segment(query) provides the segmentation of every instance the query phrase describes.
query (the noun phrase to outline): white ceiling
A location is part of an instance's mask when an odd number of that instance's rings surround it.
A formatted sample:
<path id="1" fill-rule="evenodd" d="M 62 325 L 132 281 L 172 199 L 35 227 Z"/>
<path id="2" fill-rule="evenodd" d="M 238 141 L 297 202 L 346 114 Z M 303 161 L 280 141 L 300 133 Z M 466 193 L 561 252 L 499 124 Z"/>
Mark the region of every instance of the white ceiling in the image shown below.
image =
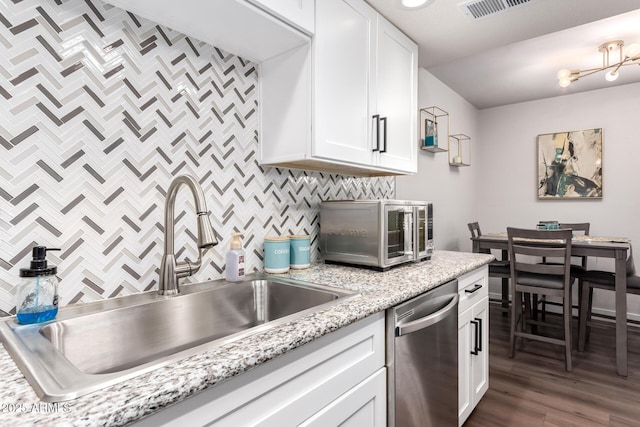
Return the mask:
<path id="1" fill-rule="evenodd" d="M 480 19 L 473 19 L 465 15 L 458 5 L 463 0 L 436 0 L 425 8 L 411 11 L 397 7 L 395 0 L 367 0 L 371 5 L 419 44 L 419 64 L 479 109 L 597 89 L 611 86 L 640 82 L 640 66 L 629 66 L 621 68 L 619 80 L 608 82 L 604 79 L 604 72 L 585 77 L 565 88 L 559 87 L 556 75 L 560 68 L 577 69 L 595 68 L 602 65 L 602 57 L 598 50 L 598 45 L 611 40 L 622 40 L 627 44 L 640 41 L 640 0 L 535 0 Z"/>

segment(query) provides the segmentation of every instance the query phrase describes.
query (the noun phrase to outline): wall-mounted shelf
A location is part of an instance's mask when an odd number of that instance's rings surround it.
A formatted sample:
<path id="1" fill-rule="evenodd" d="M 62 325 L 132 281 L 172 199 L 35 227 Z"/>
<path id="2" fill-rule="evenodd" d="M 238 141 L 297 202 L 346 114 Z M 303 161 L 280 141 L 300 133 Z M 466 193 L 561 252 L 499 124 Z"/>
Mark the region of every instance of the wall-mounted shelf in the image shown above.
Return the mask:
<path id="1" fill-rule="evenodd" d="M 453 135 L 449 135 L 448 143 L 449 153 L 449 162 L 450 166 L 459 167 L 471 166 L 471 138 L 464 134 L 455 134 Z"/>
<path id="2" fill-rule="evenodd" d="M 438 142 L 443 140 L 443 138 L 449 139 L 449 113 L 435 106 L 420 109 L 420 118 L 419 122 L 420 130 L 420 147 L 422 150 L 436 153 L 439 152 L 446 152 L 447 150 L 439 146 Z"/>

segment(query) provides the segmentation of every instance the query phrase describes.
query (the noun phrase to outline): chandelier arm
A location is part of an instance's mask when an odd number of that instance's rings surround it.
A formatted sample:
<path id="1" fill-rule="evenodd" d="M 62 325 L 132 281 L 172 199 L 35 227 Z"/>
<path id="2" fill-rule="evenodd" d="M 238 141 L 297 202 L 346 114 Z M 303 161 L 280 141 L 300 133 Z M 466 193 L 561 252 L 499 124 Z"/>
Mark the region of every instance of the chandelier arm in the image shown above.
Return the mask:
<path id="1" fill-rule="evenodd" d="M 584 70 L 580 70 L 578 75 L 576 78 L 576 80 L 580 78 L 588 76 L 604 70 L 610 67 L 602 67 L 600 68 L 590 69 Z"/>
<path id="2" fill-rule="evenodd" d="M 588 76 L 596 73 L 602 71 L 612 68 L 614 68 L 613 73 L 617 72 L 620 67 L 628 65 L 635 65 L 635 62 L 631 61 L 628 59 L 619 63 L 615 63 L 605 67 L 594 68 L 590 69 L 580 70 L 577 77 L 580 78 Z"/>

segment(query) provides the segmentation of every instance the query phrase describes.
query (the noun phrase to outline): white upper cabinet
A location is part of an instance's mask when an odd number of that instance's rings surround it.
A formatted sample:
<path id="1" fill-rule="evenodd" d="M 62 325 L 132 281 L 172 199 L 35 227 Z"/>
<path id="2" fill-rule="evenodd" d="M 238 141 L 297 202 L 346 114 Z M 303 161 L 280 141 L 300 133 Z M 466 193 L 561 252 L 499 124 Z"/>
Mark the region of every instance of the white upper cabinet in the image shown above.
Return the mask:
<path id="1" fill-rule="evenodd" d="M 313 0 L 220 0 L 203 1 L 199 0 L 104 0 L 108 3 L 207 43 L 249 60 L 260 62 L 309 42 L 309 37 L 313 32 Z"/>
<path id="2" fill-rule="evenodd" d="M 312 45 L 301 47 L 261 63 L 262 119 L 260 156 L 262 164 L 369 176 L 413 173 L 417 172 L 417 45 L 362 0 L 323 0 L 316 2 L 316 24 Z"/>
<path id="3" fill-rule="evenodd" d="M 377 113 L 385 120 L 387 128 L 386 141 L 383 146 L 385 150 L 380 152 L 379 165 L 386 168 L 411 172 L 417 172 L 417 148 L 418 144 L 417 121 L 417 47 L 410 39 L 384 18 L 379 17 L 378 24 L 377 81 Z"/>
<path id="4" fill-rule="evenodd" d="M 361 0 L 320 0 L 316 6 L 317 27 L 313 43 L 315 58 L 314 64 L 315 86 L 315 134 L 312 156 L 341 161 L 373 165 L 374 155 L 372 144 L 373 116 L 375 109 L 375 93 L 372 89 L 372 82 L 375 82 L 375 66 L 376 52 L 374 43 L 377 29 L 377 12 Z"/>

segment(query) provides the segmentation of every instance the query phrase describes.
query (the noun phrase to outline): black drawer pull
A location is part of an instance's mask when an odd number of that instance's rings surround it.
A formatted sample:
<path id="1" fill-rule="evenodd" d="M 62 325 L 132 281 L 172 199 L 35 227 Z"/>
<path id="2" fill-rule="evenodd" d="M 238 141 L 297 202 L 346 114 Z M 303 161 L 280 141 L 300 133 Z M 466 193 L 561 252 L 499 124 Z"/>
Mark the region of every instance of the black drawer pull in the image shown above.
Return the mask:
<path id="1" fill-rule="evenodd" d="M 468 293 L 474 293 L 479 290 L 483 287 L 481 284 L 477 284 L 471 289 L 465 289 L 465 292 Z"/>

